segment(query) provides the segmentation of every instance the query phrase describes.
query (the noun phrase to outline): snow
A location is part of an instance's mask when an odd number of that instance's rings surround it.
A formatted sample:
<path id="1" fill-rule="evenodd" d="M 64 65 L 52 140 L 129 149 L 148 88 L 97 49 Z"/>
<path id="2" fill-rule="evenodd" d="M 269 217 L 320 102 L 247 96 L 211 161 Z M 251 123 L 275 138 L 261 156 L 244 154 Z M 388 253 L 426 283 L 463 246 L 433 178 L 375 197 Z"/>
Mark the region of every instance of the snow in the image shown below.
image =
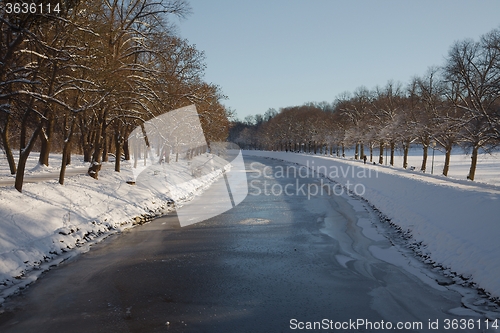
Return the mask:
<path id="1" fill-rule="evenodd" d="M 405 170 L 399 167 L 379 166 L 351 159 L 296 153 L 257 151 L 245 151 L 244 154 L 278 159 L 306 166 L 313 170 L 320 171 L 333 181 L 350 189 L 352 194 L 361 197 L 378 210 L 406 235 L 411 237 L 411 242 L 418 245 L 416 251 L 429 262 L 442 266 L 446 271 L 468 279 L 494 297 L 500 297 L 500 222 L 500 154 L 483 155 L 478 165 L 477 176 L 478 181 L 473 182 L 465 179 L 468 172 L 470 157 L 456 152 L 453 157 L 450 172 L 451 178 L 439 175 L 442 155 L 436 152 L 433 176 L 422 172 Z M 410 165 L 420 165 L 420 159 L 416 150 L 410 158 Z M 398 166 L 402 164 L 402 158 L 398 157 L 396 161 Z M 430 171 L 432 154 L 431 150 L 428 165 Z M 344 265 L 348 258 L 338 258 Z M 382 252 L 376 256 L 385 256 Z"/>
<path id="2" fill-rule="evenodd" d="M 212 154 L 203 154 L 195 157 L 191 160 L 180 159 L 176 162 L 158 164 L 145 169 L 139 175 L 134 175 L 131 168 L 124 161 L 121 173 L 114 172 L 113 163 L 104 163 L 98 181 L 84 174 L 67 177 L 63 186 L 57 182 L 58 172 L 61 156 L 53 155 L 50 160 L 50 167 L 40 167 L 37 163 L 37 154 L 33 154 L 28 161 L 27 177 L 43 175 L 53 176 L 54 179 L 36 183 L 24 183 L 23 193 L 19 193 L 13 186 L 0 186 L 0 304 L 7 297 L 37 279 L 42 272 L 78 253 L 88 251 L 90 245 L 103 239 L 109 235 L 123 230 L 172 210 L 179 207 L 200 193 L 223 174 L 230 166 L 227 161 Z M 6 159 L 0 154 L 0 182 L 14 179 L 9 173 Z M 73 156 L 73 164 L 68 170 L 81 168 L 83 172 L 89 167 L 88 163 L 83 163 L 81 156 Z M 135 179 L 135 185 L 126 184 L 131 179 Z"/>
<path id="3" fill-rule="evenodd" d="M 134 174 L 123 165 L 122 173 L 114 173 L 112 163 L 104 163 L 97 180 L 83 174 L 67 177 L 64 186 L 57 184 L 57 178 L 61 156 L 51 155 L 49 167 L 40 167 L 37 162 L 38 155 L 33 153 L 27 163 L 27 178 L 43 175 L 53 175 L 55 179 L 36 183 L 25 183 L 22 193 L 18 193 L 12 186 L 0 187 L 0 305 L 4 298 L 37 279 L 42 272 L 78 253 L 87 251 L 90 245 L 112 234 L 134 226 L 138 218 L 159 216 L 172 209 L 172 199 L 178 204 L 189 201 L 220 176 L 228 166 L 226 160 L 210 154 L 203 154 L 191 160 L 151 165 L 139 174 Z M 454 276 L 467 278 L 494 297 L 500 297 L 500 244 L 498 240 L 500 233 L 500 153 L 481 155 L 476 176 L 477 181 L 472 182 L 465 179 L 468 172 L 470 157 L 457 150 L 452 157 L 450 177 L 440 176 L 444 156 L 436 150 L 433 175 L 401 169 L 402 157 L 396 156 L 396 167 L 366 164 L 352 159 L 280 152 L 245 151 L 245 154 L 273 158 L 308 166 L 312 169 L 325 171 L 331 180 L 350 188 L 386 217 L 417 245 L 416 249 L 424 258 Z M 0 153 L 0 183 L 12 179 L 5 157 Z M 88 169 L 89 165 L 79 156 L 73 156 L 68 172 Z M 359 218 L 357 222 L 367 237 L 375 240 L 380 236 L 367 226 L 370 220 Z M 393 250 L 371 249 L 373 257 L 388 260 Z M 408 163 L 418 168 L 420 162 L 420 149 L 413 149 Z M 336 257 L 339 263 L 345 266 L 352 258 L 346 255 Z M 267 220 L 246 220 L 244 224 L 267 224 Z M 132 179 L 136 180 L 135 187 L 125 182 Z M 432 155 L 431 149 L 428 164 L 430 171 Z"/>

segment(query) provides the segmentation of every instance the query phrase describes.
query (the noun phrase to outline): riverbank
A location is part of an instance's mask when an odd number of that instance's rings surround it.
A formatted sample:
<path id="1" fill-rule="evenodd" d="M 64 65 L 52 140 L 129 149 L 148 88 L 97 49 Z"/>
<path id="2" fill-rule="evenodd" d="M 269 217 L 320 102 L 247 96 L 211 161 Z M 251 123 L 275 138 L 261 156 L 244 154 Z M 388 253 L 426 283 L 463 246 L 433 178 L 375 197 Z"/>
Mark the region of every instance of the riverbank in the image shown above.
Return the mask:
<path id="1" fill-rule="evenodd" d="M 21 194 L 10 185 L 0 189 L 0 304 L 8 296 L 36 280 L 44 271 L 79 253 L 88 251 L 90 246 L 112 234 L 127 229 L 173 210 L 203 191 L 229 168 L 227 161 L 211 154 L 203 154 L 188 161 L 183 159 L 155 168 L 144 169 L 138 176 L 124 166 L 122 172 L 118 173 L 111 168 L 103 168 L 98 181 L 86 175 L 69 176 L 62 187 L 56 180 L 25 184 Z M 35 165 L 28 175 L 50 174 L 51 170 L 39 167 Z M 135 180 L 135 185 L 126 184 L 131 179 Z"/>

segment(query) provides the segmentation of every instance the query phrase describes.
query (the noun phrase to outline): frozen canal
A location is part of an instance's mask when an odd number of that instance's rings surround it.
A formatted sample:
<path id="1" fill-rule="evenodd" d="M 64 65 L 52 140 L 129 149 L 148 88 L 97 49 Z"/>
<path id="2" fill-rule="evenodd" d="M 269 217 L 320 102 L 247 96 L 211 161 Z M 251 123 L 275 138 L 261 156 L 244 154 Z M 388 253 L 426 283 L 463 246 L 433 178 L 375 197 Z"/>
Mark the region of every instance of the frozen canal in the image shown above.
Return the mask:
<path id="1" fill-rule="evenodd" d="M 166 216 L 95 245 L 91 251 L 49 272 L 20 296 L 14 298 L 5 304 L 6 310 L 0 317 L 0 332 L 297 332 L 309 328 L 327 332 L 342 331 L 378 332 L 383 331 L 437 331 L 484 332 L 488 324 L 492 333 L 494 305 L 488 304 L 473 291 L 459 286 L 414 258 L 410 250 L 406 249 L 393 230 L 377 220 L 376 214 L 359 200 L 326 189 L 330 184 L 308 173 L 296 174 L 280 162 L 263 158 L 245 157 L 250 194 L 239 206 L 209 220 L 181 228 L 176 215 Z M 222 178 L 204 194 L 215 198 L 227 188 Z M 190 204 L 201 212 L 205 203 L 195 200 Z"/>

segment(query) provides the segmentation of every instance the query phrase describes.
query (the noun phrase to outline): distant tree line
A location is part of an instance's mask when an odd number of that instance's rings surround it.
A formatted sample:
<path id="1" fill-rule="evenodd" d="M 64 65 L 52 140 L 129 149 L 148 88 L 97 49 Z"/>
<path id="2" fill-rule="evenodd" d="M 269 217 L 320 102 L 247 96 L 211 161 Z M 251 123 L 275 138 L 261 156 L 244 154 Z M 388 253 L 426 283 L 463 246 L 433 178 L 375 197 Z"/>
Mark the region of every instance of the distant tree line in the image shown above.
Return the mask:
<path id="1" fill-rule="evenodd" d="M 345 157 L 345 149 L 353 147 L 355 160 L 366 156 L 369 161 L 382 164 L 384 160 L 384 149 L 390 149 L 389 165 L 394 165 L 395 148 L 403 149 L 403 167 L 408 168 L 408 151 L 411 144 L 420 144 L 423 150 L 423 157 L 420 170 L 426 172 L 428 149 L 435 146 L 445 151 L 445 162 L 442 174 L 448 176 L 452 148 L 460 145 L 471 152 L 471 165 L 467 178 L 474 181 L 479 149 L 489 150 L 500 144 L 500 28 L 483 35 L 477 42 L 469 39 L 453 43 L 443 66 L 430 68 L 424 75 L 412 78 L 407 85 L 390 81 L 384 86 L 371 89 L 361 87 L 352 92 L 343 93 L 332 103 L 308 103 L 301 106 L 281 108 L 279 112 L 270 108 L 265 115 L 249 116 L 243 121 L 234 124 L 229 137 L 244 148 L 332 154 Z M 373 156 L 374 147 L 379 156 Z"/>
<path id="2" fill-rule="evenodd" d="M 11 173 L 16 175 L 15 187 L 21 192 L 27 158 L 32 150 L 40 150 L 39 164 L 48 165 L 50 153 L 56 151 L 63 154 L 59 183 L 64 183 L 64 173 L 73 153 L 81 153 L 90 165 L 89 174 L 97 179 L 102 164 L 112 152 L 115 156 L 115 170 L 120 171 L 120 156 L 129 157 L 127 138 L 134 128 L 148 120 L 167 111 L 195 103 L 208 141 L 225 141 L 229 127 L 227 111 L 220 101 L 225 98 L 217 85 L 204 82 L 204 54 L 184 39 L 176 35 L 169 17 L 184 17 L 190 13 L 189 4 L 184 0 L 68 0 L 64 1 L 44 0 L 32 0 L 33 5 L 13 9 L 3 5 L 0 9 L 0 146 L 7 157 Z M 15 159 L 14 150 L 19 150 L 19 159 Z"/>

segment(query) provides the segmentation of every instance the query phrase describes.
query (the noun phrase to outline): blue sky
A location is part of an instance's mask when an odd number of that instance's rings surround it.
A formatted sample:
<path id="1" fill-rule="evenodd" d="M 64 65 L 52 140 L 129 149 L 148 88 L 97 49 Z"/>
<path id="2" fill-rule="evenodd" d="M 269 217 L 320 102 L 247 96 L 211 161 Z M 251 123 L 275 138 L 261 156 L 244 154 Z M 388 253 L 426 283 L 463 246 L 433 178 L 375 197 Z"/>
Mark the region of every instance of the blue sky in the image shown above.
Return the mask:
<path id="1" fill-rule="evenodd" d="M 417 0 L 228 0 L 189 0 L 193 13 L 186 19 L 177 22 L 179 34 L 205 52 L 207 68 L 204 80 L 220 85 L 228 99 L 223 103 L 235 110 L 240 119 L 251 114 L 264 113 L 267 109 L 298 105 L 308 102 L 333 102 L 338 95 L 346 91 L 353 91 L 361 85 L 372 89 L 377 85 L 385 85 L 389 79 L 407 84 L 414 75 L 423 75 L 429 66 L 443 64 L 449 48 L 453 42 L 467 38 L 478 39 L 480 35 L 500 26 L 500 1 L 496 0 Z"/>

